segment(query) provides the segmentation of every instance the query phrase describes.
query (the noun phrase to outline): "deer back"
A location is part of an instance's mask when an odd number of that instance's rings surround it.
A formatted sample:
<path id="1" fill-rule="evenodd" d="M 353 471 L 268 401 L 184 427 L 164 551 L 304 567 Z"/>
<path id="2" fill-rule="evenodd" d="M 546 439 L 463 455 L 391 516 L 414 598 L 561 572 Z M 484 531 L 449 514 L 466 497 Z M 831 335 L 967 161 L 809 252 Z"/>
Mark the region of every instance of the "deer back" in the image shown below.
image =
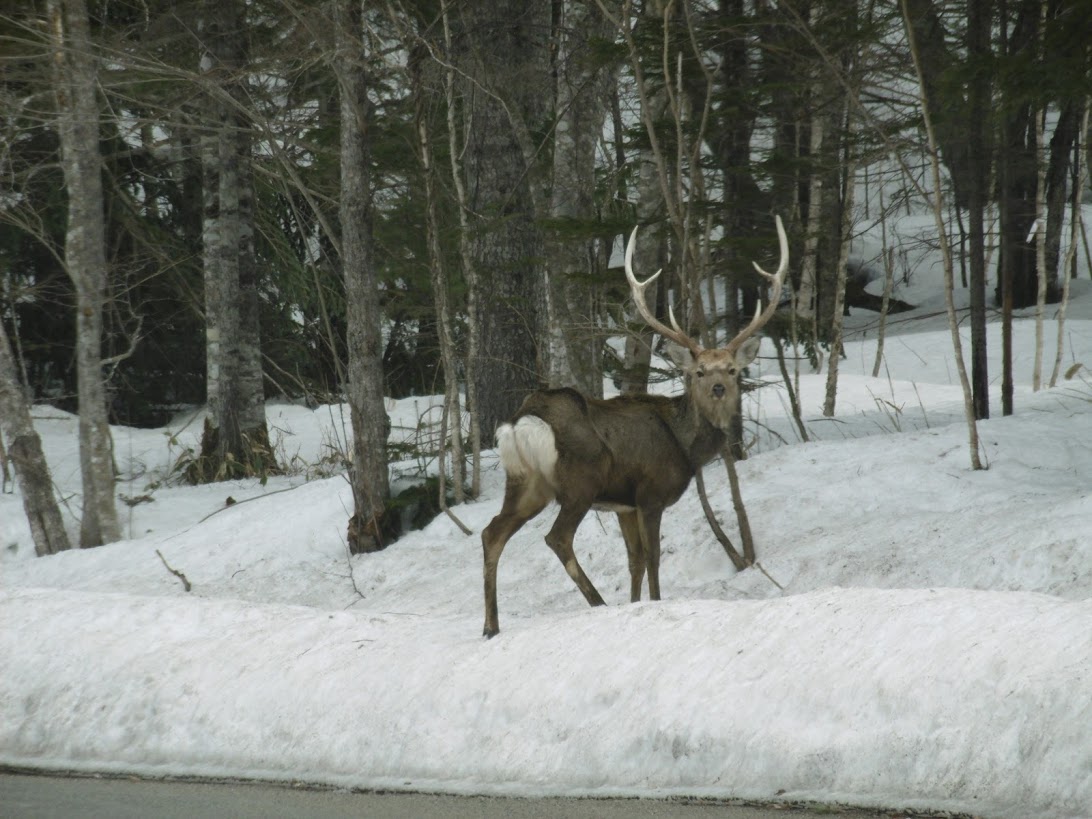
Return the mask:
<path id="1" fill-rule="evenodd" d="M 691 406 L 686 395 L 672 398 L 644 395 L 622 396 L 606 400 L 589 399 L 573 389 L 538 390 L 527 397 L 513 422 L 526 415 L 534 415 L 548 424 L 553 433 L 557 459 L 551 483 L 559 499 L 610 507 L 671 506 L 685 490 L 697 467 L 714 457 L 724 444 L 724 434 L 704 420 Z"/>

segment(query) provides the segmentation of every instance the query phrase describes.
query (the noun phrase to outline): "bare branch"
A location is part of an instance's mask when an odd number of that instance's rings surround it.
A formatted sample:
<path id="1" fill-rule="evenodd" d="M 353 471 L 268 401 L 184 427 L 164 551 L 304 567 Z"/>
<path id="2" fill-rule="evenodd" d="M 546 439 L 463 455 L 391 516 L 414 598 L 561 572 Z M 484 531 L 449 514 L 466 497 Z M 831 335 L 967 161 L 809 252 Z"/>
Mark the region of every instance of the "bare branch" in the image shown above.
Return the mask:
<path id="1" fill-rule="evenodd" d="M 157 548 L 156 553 L 167 570 L 180 579 L 186 592 L 192 592 L 192 585 L 184 573 L 171 567 L 161 553 Z"/>

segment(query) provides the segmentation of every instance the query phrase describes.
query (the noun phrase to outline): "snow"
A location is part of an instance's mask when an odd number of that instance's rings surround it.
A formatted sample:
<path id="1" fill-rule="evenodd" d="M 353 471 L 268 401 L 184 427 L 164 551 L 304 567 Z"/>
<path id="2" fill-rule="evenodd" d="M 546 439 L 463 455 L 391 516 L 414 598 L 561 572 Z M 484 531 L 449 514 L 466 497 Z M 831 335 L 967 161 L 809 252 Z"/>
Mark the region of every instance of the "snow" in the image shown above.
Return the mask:
<path id="1" fill-rule="evenodd" d="M 122 506 L 127 540 L 99 548 L 36 559 L 17 493 L 0 497 L 0 765 L 59 770 L 299 781 L 349 787 L 512 795 L 691 796 L 960 811 L 986 817 L 1092 817 L 1092 381 L 1086 368 L 1054 388 L 1031 393 L 1033 323 L 1028 310 L 1016 325 L 1016 415 L 979 424 L 987 471 L 971 471 L 960 392 L 942 309 L 934 305 L 892 318 L 880 378 L 872 378 L 876 315 L 853 315 L 834 420 L 819 414 L 826 375 L 803 374 L 800 384 L 810 442 L 799 441 L 772 359 L 760 360 L 764 386 L 745 397 L 753 454 L 738 467 L 762 568 L 737 574 L 709 531 L 693 488 L 665 514 L 661 579 L 665 601 L 629 604 L 625 550 L 613 515 L 589 516 L 577 534 L 577 555 L 609 606 L 591 610 L 542 539 L 553 519 L 547 510 L 508 544 L 499 569 L 500 636 L 484 641 L 480 532 L 499 508 L 504 476 L 488 452 L 481 499 L 453 510 L 476 533 L 468 537 L 443 516 L 377 554 L 348 557 L 344 537 L 352 495 L 331 454 L 346 429 L 343 408 L 269 405 L 274 439 L 298 474 L 193 488 L 167 481 L 170 466 L 201 429 L 193 416 L 162 430 L 114 429 L 122 496 L 154 500 Z M 75 417 L 39 406 L 34 416 L 74 531 L 80 501 Z M 1063 336 L 1063 372 L 1076 361 L 1092 366 L 1092 286 L 1078 280 Z M 426 434 L 437 398 L 390 402 L 396 437 L 410 442 Z M 731 538 L 739 545 L 724 468 L 716 462 L 704 470 L 711 500 Z M 999 329 L 990 325 L 992 391 L 999 397 Z M 1057 326 L 1046 322 L 1048 375 Z M 396 470 L 405 479 L 423 465 L 407 461 Z M 165 563 L 192 582 L 189 594 Z"/>

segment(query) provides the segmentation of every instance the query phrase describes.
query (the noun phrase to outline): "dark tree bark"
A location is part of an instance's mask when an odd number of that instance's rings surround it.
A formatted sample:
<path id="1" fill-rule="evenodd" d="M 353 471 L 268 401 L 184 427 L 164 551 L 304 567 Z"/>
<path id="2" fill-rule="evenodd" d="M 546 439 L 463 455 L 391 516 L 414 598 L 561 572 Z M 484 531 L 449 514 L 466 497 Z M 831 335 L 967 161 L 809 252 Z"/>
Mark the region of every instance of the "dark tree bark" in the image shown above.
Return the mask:
<path id="1" fill-rule="evenodd" d="M 947 34 L 935 0 L 903 0 L 921 57 L 923 91 L 934 112 L 934 129 L 942 158 L 951 176 L 957 207 L 967 207 L 967 196 L 972 183 L 967 179 L 971 173 L 971 145 L 966 135 L 972 126 L 964 88 L 958 83 L 951 80 L 957 61 L 947 42 Z M 968 14 L 976 13 L 973 8 L 968 8 Z"/>
<path id="2" fill-rule="evenodd" d="M 244 0 L 205 0 L 202 9 L 202 70 L 207 87 L 207 128 L 202 139 L 204 203 L 203 226 L 208 410 L 199 457 L 189 472 L 190 479 L 199 482 L 269 474 L 277 469 L 269 444 L 262 375 L 257 276 L 253 232 L 253 194 L 251 174 L 251 137 L 246 112 L 246 9 Z"/>
<path id="3" fill-rule="evenodd" d="M 839 270 L 840 251 L 843 239 L 842 221 L 842 163 L 844 155 L 844 96 L 832 94 L 829 98 L 814 99 L 813 103 L 822 106 L 815 116 L 822 119 L 824 138 L 818 155 L 812 156 L 811 174 L 819 174 L 823 177 L 820 200 L 818 225 L 813 228 L 817 234 L 816 287 L 815 312 L 819 340 L 830 343 L 833 337 L 835 311 L 842 300 L 839 290 L 839 280 L 844 281 L 844 271 Z"/>
<path id="4" fill-rule="evenodd" d="M 453 326 L 449 278 L 445 267 L 441 241 L 441 207 L 439 179 L 434 157 L 433 134 L 427 102 L 429 98 L 424 77 L 428 61 L 426 47 L 419 46 L 410 53 L 410 76 L 414 101 L 414 115 L 418 140 L 418 153 L 424 185 L 426 235 L 430 273 L 440 355 L 443 367 L 444 381 L 446 429 L 442 430 L 439 461 L 439 487 L 438 498 L 441 509 L 447 510 L 445 487 L 446 479 L 446 450 L 450 444 L 452 457 L 453 494 L 456 504 L 465 501 L 466 467 L 462 423 L 458 353 Z"/>
<path id="5" fill-rule="evenodd" d="M 975 419 L 989 418 L 989 386 L 986 323 L 985 220 L 992 152 L 990 131 L 987 124 L 990 113 L 991 85 L 987 62 L 990 55 L 991 13 L 992 0 L 968 0 L 967 38 L 969 79 L 968 83 L 969 117 L 967 138 L 970 148 L 967 160 L 967 205 L 971 341 L 971 381 Z"/>
<path id="6" fill-rule="evenodd" d="M 114 495 L 112 440 L 109 427 L 102 362 L 103 314 L 107 284 L 104 211 L 98 124 L 100 117 L 96 98 L 97 66 L 91 48 L 88 14 L 84 0 L 50 0 L 48 7 L 53 40 L 58 124 L 64 177 L 68 195 L 68 222 L 65 243 L 65 267 L 75 286 L 77 301 L 77 336 L 76 357 L 79 399 L 79 427 L 81 474 L 84 495 L 80 542 L 81 547 L 97 546 L 121 538 Z"/>
<path id="7" fill-rule="evenodd" d="M 717 13 L 722 33 L 717 50 L 720 58 L 718 124 L 710 132 L 709 142 L 724 183 L 723 203 L 721 208 L 725 238 L 722 255 L 717 261 L 723 265 L 725 288 L 726 335 L 730 338 L 753 313 L 759 282 L 751 269 L 749 253 L 739 250 L 751 246 L 752 238 L 760 226 L 764 231 L 768 221 L 769 199 L 755 182 L 751 157 L 751 143 L 758 110 L 750 47 L 751 34 L 743 0 L 720 0 Z M 740 321 L 739 298 L 743 292 L 743 321 Z M 737 423 L 742 424 L 742 414 L 736 414 Z"/>
<path id="8" fill-rule="evenodd" d="M 544 336 L 542 316 L 544 302 L 542 261 L 543 241 L 536 217 L 545 211 L 543 156 L 535 137 L 546 126 L 550 105 L 549 41 L 551 26 L 551 4 L 518 0 L 472 0 L 461 7 L 456 43 L 457 59 L 465 80 L 462 85 L 464 115 L 467 119 L 464 165 L 469 209 L 471 213 L 471 248 L 480 286 L 479 313 L 471 317 L 481 330 L 476 371 L 481 433 L 490 440 L 497 425 L 512 416 L 526 394 L 540 384 L 539 342 Z"/>
<path id="9" fill-rule="evenodd" d="M 1002 262 L 1007 266 L 997 295 L 1000 302 L 1010 297 L 1012 307 L 1018 309 L 1036 304 L 1038 285 L 1035 243 L 1026 241 L 1037 218 L 1036 197 L 1038 182 L 1038 161 L 1036 155 L 1036 111 L 1050 102 L 1043 93 L 1030 94 L 1020 78 L 1009 73 L 1000 85 L 1003 112 L 1005 117 L 1003 149 L 998 157 L 1000 188 Z M 1039 47 L 1041 5 L 1039 0 L 1023 0 L 1017 4 L 1011 30 L 1007 32 L 1009 20 L 1002 20 L 1002 30 L 1006 32 L 1002 48 L 1008 65 L 1019 68 L 1017 75 L 1038 61 L 1035 55 Z M 1061 187 L 1065 187 L 1065 170 L 1068 166 L 1068 150 L 1063 150 L 1057 164 L 1061 172 Z M 1055 277 L 1055 287 L 1047 293 L 1047 301 L 1057 301 L 1058 294 Z M 1010 282 L 1008 296 L 1003 291 L 1005 278 Z M 1055 217 L 1060 220 L 1062 210 L 1058 210 Z"/>
<path id="10" fill-rule="evenodd" d="M 801 260 L 804 254 L 802 223 L 808 208 L 808 183 L 802 176 L 802 162 L 807 156 L 811 135 L 806 125 L 808 88 L 801 80 L 812 72 L 799 60 L 808 50 L 800 28 L 789 23 L 783 15 L 766 4 L 759 25 L 761 83 L 774 90 L 768 109 L 774 121 L 771 151 L 768 162 L 772 185 L 770 195 L 772 211 L 782 215 L 789 233 L 791 258 Z M 794 263 L 790 272 L 794 294 L 800 292 L 800 263 Z M 800 14 L 807 14 L 807 4 L 800 7 Z"/>
<path id="11" fill-rule="evenodd" d="M 354 499 L 354 512 L 348 524 L 348 544 L 351 553 L 373 552 L 385 547 L 395 531 L 386 517 L 389 488 L 386 442 L 389 428 L 383 401 L 382 347 L 378 285 L 372 246 L 373 203 L 370 172 L 368 79 L 360 0 L 338 0 L 336 7 L 336 39 L 335 66 L 339 83 L 341 117 L 340 254 L 345 286 L 347 313 L 348 379 L 347 390 L 353 436 L 353 454 L 350 478 Z"/>
<path id="12" fill-rule="evenodd" d="M 1067 275 L 1059 272 L 1061 239 L 1073 151 L 1080 130 L 1084 100 L 1073 99 L 1063 105 L 1050 142 L 1046 197 L 1047 210 L 1046 241 L 1047 299 L 1051 303 L 1060 299 L 1061 287 L 1059 275 Z"/>

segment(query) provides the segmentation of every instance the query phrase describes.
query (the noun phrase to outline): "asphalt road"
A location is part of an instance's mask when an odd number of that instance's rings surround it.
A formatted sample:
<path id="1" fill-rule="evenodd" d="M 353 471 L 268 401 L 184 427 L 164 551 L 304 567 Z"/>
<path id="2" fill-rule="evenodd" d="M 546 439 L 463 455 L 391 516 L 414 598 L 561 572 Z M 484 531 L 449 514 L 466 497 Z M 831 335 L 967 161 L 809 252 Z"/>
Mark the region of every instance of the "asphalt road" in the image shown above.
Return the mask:
<path id="1" fill-rule="evenodd" d="M 848 819 L 889 819 L 904 815 L 830 809 L 804 810 L 791 806 L 756 807 L 699 801 L 628 799 L 520 799 L 392 793 L 360 793 L 334 790 L 295 788 L 264 784 L 145 780 L 130 778 L 71 777 L 0 773 L 0 816 L 9 819 L 183 819 L 227 817 L 234 819 L 275 819 L 279 817 L 304 817 L 308 819 L 343 819 L 347 817 L 375 819 L 615 819 L 779 819 L 844 816 Z"/>

